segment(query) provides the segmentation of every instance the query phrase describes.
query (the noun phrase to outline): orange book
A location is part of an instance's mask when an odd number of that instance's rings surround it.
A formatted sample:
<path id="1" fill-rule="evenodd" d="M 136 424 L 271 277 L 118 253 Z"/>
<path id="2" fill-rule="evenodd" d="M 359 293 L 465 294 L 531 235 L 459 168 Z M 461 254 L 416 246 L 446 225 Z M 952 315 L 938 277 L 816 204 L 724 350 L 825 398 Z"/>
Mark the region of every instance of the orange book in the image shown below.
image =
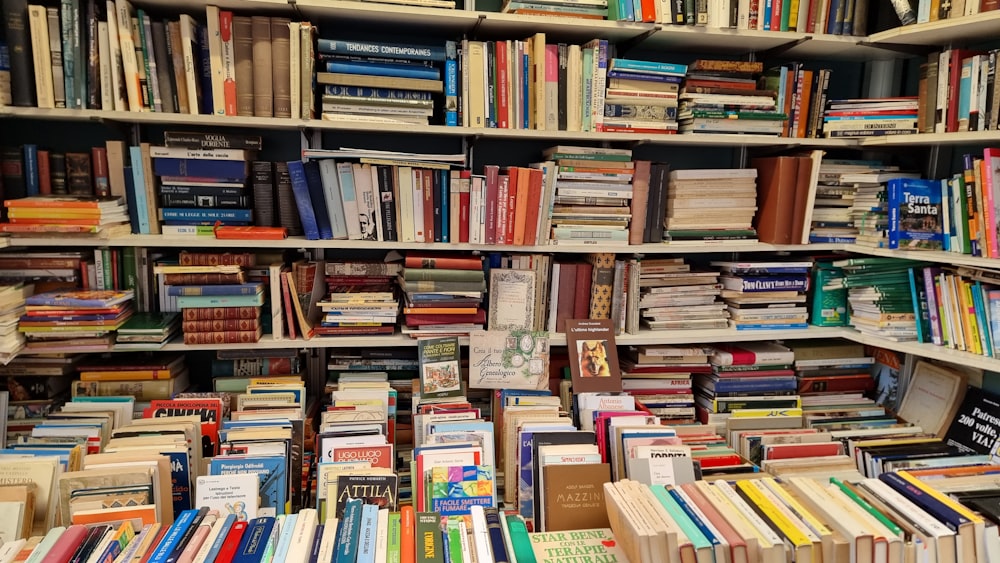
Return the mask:
<path id="1" fill-rule="evenodd" d="M 287 238 L 287 229 L 283 227 L 241 226 L 215 226 L 214 233 L 216 239 L 261 240 L 281 240 Z"/>
<path id="2" fill-rule="evenodd" d="M 554 11 L 530 9 L 516 9 L 511 11 L 511 13 L 522 15 L 538 15 L 565 18 L 567 17 L 581 19 L 604 20 L 605 16 L 594 14 L 577 14 Z"/>
<path id="3" fill-rule="evenodd" d="M 415 515 L 413 505 L 405 505 L 400 508 L 401 516 L 400 558 L 400 563 L 415 563 L 416 556 L 415 547 Z"/>
<path id="4" fill-rule="evenodd" d="M 115 508 L 83 511 L 73 514 L 71 518 L 71 523 L 88 526 L 97 524 L 127 520 L 133 521 L 137 520 L 141 521 L 142 526 L 157 523 L 157 510 L 155 505 L 143 505 L 141 506 L 130 506 Z"/>
<path id="5" fill-rule="evenodd" d="M 98 218 L 87 219 L 81 218 L 59 218 L 59 223 L 67 225 L 97 226 L 101 224 L 101 220 Z M 48 224 L 52 222 L 52 218 L 31 217 L 27 218 L 21 217 L 10 217 L 9 220 L 12 223 L 30 225 L 35 225 Z"/>
<path id="6" fill-rule="evenodd" d="M 801 71 L 802 79 L 799 83 L 799 91 L 796 115 L 796 131 L 794 136 L 800 138 L 805 138 L 807 126 L 809 119 L 811 96 L 813 73 L 810 69 Z"/>
<path id="7" fill-rule="evenodd" d="M 61 224 L 57 225 L 49 224 L 22 224 L 4 223 L 0 225 L 0 232 L 15 233 L 49 233 L 72 234 L 91 234 L 100 232 L 100 228 L 96 226 L 76 225 L 69 225 Z"/>
<path id="8" fill-rule="evenodd" d="M 176 373 L 171 373 L 171 370 L 162 370 L 156 369 L 154 370 L 103 371 L 84 371 L 80 373 L 80 377 L 81 381 L 121 381 L 144 380 L 163 380 L 170 379 L 178 374 Z"/>
<path id="9" fill-rule="evenodd" d="M 402 311 L 406 314 L 447 314 L 451 315 L 466 314 L 475 314 L 480 310 L 476 307 L 445 308 L 433 307 L 426 307 L 422 308 L 418 307 L 407 307 Z"/>
<path id="10" fill-rule="evenodd" d="M 537 169 L 527 169 L 528 175 L 528 191 L 527 212 L 525 222 L 525 226 L 526 232 L 524 236 L 524 244 L 531 246 L 537 244 L 538 232 L 538 225 L 542 203 L 541 201 L 543 188 L 543 174 L 541 170 Z"/>
<path id="11" fill-rule="evenodd" d="M 470 270 L 482 270 L 483 266 L 482 258 L 475 256 L 464 257 L 460 256 L 437 255 L 413 252 L 407 252 L 404 263 L 405 268 L 449 269 Z"/>
<path id="12" fill-rule="evenodd" d="M 977 466 L 943 467 L 939 468 L 913 469 L 908 470 L 909 474 L 917 478 L 934 477 L 944 478 L 992 474 L 1000 474 L 1000 466 L 994 465 L 979 465 Z"/>
<path id="13" fill-rule="evenodd" d="M 73 218 L 98 218 L 102 216 L 103 211 L 99 209 L 61 208 L 26 207 L 28 208 L 9 208 L 9 215 L 23 218 L 46 217 Z"/>
<path id="14" fill-rule="evenodd" d="M 526 235 L 525 233 L 529 202 L 530 178 L 530 170 L 525 168 L 519 168 L 516 175 L 517 183 L 517 194 L 515 202 L 513 241 L 513 245 L 522 245 L 526 244 Z"/>
<path id="15" fill-rule="evenodd" d="M 50 209 L 54 208 L 82 210 L 98 210 L 102 202 L 106 204 L 111 200 L 102 200 L 74 197 L 58 197 L 46 196 L 44 197 L 29 197 L 4 201 L 5 206 L 12 209 L 29 208 L 39 208 Z"/>
<path id="16" fill-rule="evenodd" d="M 642 22 L 655 22 L 655 17 L 657 4 L 657 0 L 641 0 Z"/>

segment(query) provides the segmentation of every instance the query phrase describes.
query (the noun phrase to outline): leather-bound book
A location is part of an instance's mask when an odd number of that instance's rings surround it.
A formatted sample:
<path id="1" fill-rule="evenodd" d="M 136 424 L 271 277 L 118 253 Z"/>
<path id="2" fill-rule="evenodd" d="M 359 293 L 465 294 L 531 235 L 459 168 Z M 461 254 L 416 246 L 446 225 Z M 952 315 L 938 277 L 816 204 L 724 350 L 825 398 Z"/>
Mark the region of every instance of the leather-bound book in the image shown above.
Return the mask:
<path id="1" fill-rule="evenodd" d="M 261 117 L 273 117 L 272 47 L 271 40 L 271 18 L 262 16 L 252 16 L 252 59 L 254 79 L 253 84 L 253 98 L 254 116 Z M 239 83 L 239 78 L 237 74 L 237 83 Z"/>

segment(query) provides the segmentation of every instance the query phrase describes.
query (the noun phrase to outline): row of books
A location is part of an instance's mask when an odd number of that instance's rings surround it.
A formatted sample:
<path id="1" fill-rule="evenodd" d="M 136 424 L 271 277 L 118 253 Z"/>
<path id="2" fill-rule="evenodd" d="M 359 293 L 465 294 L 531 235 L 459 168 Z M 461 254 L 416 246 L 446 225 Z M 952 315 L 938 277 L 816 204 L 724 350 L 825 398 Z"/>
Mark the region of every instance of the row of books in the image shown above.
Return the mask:
<path id="1" fill-rule="evenodd" d="M 7 6 L 13 20 L 8 21 L 6 39 L 11 48 L 12 98 L 13 105 L 52 108 L 102 109 L 106 111 L 143 111 L 196 114 L 295 118 L 312 116 L 313 28 L 310 24 L 263 16 L 241 16 L 207 5 L 204 25 L 185 13 L 177 20 L 153 20 L 143 8 L 134 12 L 128 1 L 84 4 L 70 1 L 57 8 L 29 4 L 25 1 Z"/>
<path id="2" fill-rule="evenodd" d="M 965 0 L 955 4 L 935 5 L 929 1 L 921 0 L 914 5 L 910 2 L 893 2 L 892 6 L 902 25 L 910 25 L 916 23 L 924 23 L 974 15 L 998 9 L 1000 5 L 990 0 Z"/>
<path id="3" fill-rule="evenodd" d="M 947 49 L 938 53 L 929 54 L 925 63 L 921 64 L 918 93 L 919 99 L 917 126 L 920 132 L 935 133 L 963 131 L 995 130 L 1000 112 L 996 102 L 997 81 L 995 69 L 998 50 Z M 976 2 L 966 2 L 966 6 L 979 4 Z"/>

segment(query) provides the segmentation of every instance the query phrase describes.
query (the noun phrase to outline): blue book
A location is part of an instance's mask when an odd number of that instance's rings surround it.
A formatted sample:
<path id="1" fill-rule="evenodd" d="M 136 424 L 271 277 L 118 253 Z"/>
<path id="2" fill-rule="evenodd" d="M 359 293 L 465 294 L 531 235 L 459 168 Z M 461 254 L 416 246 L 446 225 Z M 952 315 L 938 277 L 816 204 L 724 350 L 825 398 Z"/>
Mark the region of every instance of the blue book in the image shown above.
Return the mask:
<path id="1" fill-rule="evenodd" d="M 363 503 L 362 499 L 349 499 L 345 506 L 343 516 L 338 524 L 338 532 L 336 540 L 336 550 L 332 563 L 353 563 L 357 560 L 359 535 L 361 524 Z"/>
<path id="2" fill-rule="evenodd" d="M 319 240 L 320 236 L 316 216 L 310 196 L 309 187 L 306 180 L 305 170 L 301 161 L 291 161 L 286 164 L 288 164 L 289 174 L 294 197 L 305 236 L 307 240 Z"/>
<path id="3" fill-rule="evenodd" d="M 827 34 L 838 35 L 842 34 L 843 28 L 843 19 L 845 10 L 843 3 L 846 0 L 831 0 L 827 25 Z"/>
<path id="4" fill-rule="evenodd" d="M 167 531 L 150 558 L 148 563 L 164 563 L 180 540 L 186 530 L 190 527 L 196 516 L 201 511 L 193 509 L 188 509 L 181 512 L 180 515 L 174 522 Z"/>
<path id="5" fill-rule="evenodd" d="M 763 25 L 762 29 L 765 31 L 769 31 L 772 30 L 770 23 L 772 18 L 773 6 L 773 1 L 782 1 L 780 0 L 764 0 L 764 6 L 761 17 L 763 18 Z M 839 0 L 832 0 L 837 1 Z"/>
<path id="6" fill-rule="evenodd" d="M 357 97 L 358 98 L 377 98 L 395 100 L 410 100 L 429 101 L 433 100 L 433 96 L 430 92 L 410 91 L 385 88 L 378 88 L 354 86 L 334 85 L 326 85 L 324 88 L 324 95 Z"/>
<path id="7" fill-rule="evenodd" d="M 262 284 L 258 282 L 252 282 L 254 283 L 227 285 L 211 285 L 189 286 L 167 286 L 167 294 L 177 296 L 216 296 L 239 295 L 256 295 L 262 291 Z"/>
<path id="8" fill-rule="evenodd" d="M 386 63 L 374 63 L 358 61 L 327 61 L 326 66 L 326 72 L 360 75 L 435 80 L 440 80 L 441 74 L 439 69 L 418 65 L 410 65 Z"/>
<path id="9" fill-rule="evenodd" d="M 786 323 L 784 324 L 743 324 L 736 326 L 737 330 L 773 330 L 796 329 L 803 329 L 808 328 L 808 323 Z"/>
<path id="10" fill-rule="evenodd" d="M 154 174 L 160 176 L 173 176 L 211 178 L 234 178 L 244 182 L 247 175 L 248 162 L 239 160 L 214 160 L 171 158 L 153 158 L 153 164 Z"/>
<path id="11" fill-rule="evenodd" d="M 293 532 L 297 519 L 298 514 L 289 514 L 278 518 L 279 528 L 279 539 L 274 554 L 273 561 L 279 562 L 284 561 L 287 557 L 287 553 L 291 543 Z"/>
<path id="12" fill-rule="evenodd" d="M 452 561 L 450 550 L 450 544 L 449 533 L 446 529 L 441 531 L 442 543 L 441 542 L 443 555 L 444 563 L 451 563 Z M 359 563 L 361 561 L 359 558 Z"/>
<path id="13" fill-rule="evenodd" d="M 960 528 L 971 523 L 969 519 L 957 511 L 945 504 L 922 489 L 914 485 L 894 472 L 886 472 L 879 475 L 878 478 L 936 519 L 940 521 L 953 531 L 960 532 Z"/>
<path id="14" fill-rule="evenodd" d="M 31 144 L 25 144 L 23 147 L 24 173 L 26 193 L 27 196 L 35 196 L 39 195 L 39 181 L 38 158 L 38 152 L 37 145 Z"/>
<path id="15" fill-rule="evenodd" d="M 533 111 L 533 101 L 530 95 L 529 84 L 530 86 L 530 72 L 529 57 L 526 53 L 522 58 L 522 98 L 523 112 L 522 129 L 528 129 L 531 112 Z"/>
<path id="16" fill-rule="evenodd" d="M 166 559 L 166 563 L 176 563 L 183 551 L 187 546 L 197 529 L 201 524 L 209 510 L 208 507 L 200 507 L 190 523 L 180 536 L 174 547 Z"/>
<path id="17" fill-rule="evenodd" d="M 273 456 L 248 456 L 238 456 L 216 457 L 210 460 L 209 475 L 220 475 L 244 473 L 257 474 L 260 479 L 260 494 L 262 507 L 275 509 L 277 514 L 284 514 L 288 487 L 287 463 L 283 457 Z"/>
<path id="18" fill-rule="evenodd" d="M 317 223 L 320 238 L 325 239 L 333 239 L 333 234 L 328 210 L 324 196 L 324 192 L 319 163 L 314 160 L 303 163 L 303 168 L 310 199 Z"/>
<path id="19" fill-rule="evenodd" d="M 648 61 L 615 58 L 610 60 L 609 71 L 631 71 L 641 73 L 671 74 L 684 75 L 687 71 L 687 65 Z"/>
<path id="20" fill-rule="evenodd" d="M 436 236 L 440 238 L 434 242 L 450 242 L 450 215 L 452 211 L 450 207 L 450 200 L 451 180 L 449 170 L 439 170 L 439 175 L 438 188 L 439 186 L 440 211 L 435 213 L 435 230 Z M 440 225 L 436 224 L 440 220 Z"/>
<path id="21" fill-rule="evenodd" d="M 446 48 L 441 46 L 430 46 L 396 43 L 391 43 L 322 39 L 317 39 L 317 51 L 322 54 L 332 54 L 377 57 L 405 59 L 420 61 L 444 61 L 446 57 Z"/>
<path id="22" fill-rule="evenodd" d="M 459 86 L 457 52 L 457 44 L 453 41 L 447 41 L 445 47 L 446 56 L 444 74 L 445 114 L 445 126 L 458 126 L 458 92 Z"/>
<path id="23" fill-rule="evenodd" d="M 698 528 L 705 540 L 712 544 L 713 548 L 721 543 L 719 540 L 712 532 L 697 512 L 687 501 L 681 493 L 676 488 L 670 487 L 668 492 L 674 499 L 679 507 L 691 522 Z"/>
<path id="24" fill-rule="evenodd" d="M 172 221 L 176 220 L 187 221 L 233 221 L 248 222 L 252 221 L 252 211 L 248 209 L 207 209 L 185 208 L 161 208 L 163 221 Z"/>
<path id="25" fill-rule="evenodd" d="M 635 15 L 634 6 L 635 0 L 623 0 L 623 16 L 624 21 L 635 21 Z"/>
<path id="26" fill-rule="evenodd" d="M 375 549 L 376 539 L 378 535 L 377 524 L 378 506 L 373 504 L 364 504 L 362 508 L 361 517 L 361 525 L 359 533 L 358 549 L 356 563 L 375 563 Z"/>
<path id="27" fill-rule="evenodd" d="M 986 315 L 987 309 L 982 285 L 980 281 L 976 281 L 972 289 L 975 311 L 979 326 L 982 335 L 981 339 L 984 345 L 984 355 L 988 357 L 993 357 L 993 340 L 991 337 L 991 327 Z"/>
<path id="28" fill-rule="evenodd" d="M 319 523 L 316 528 L 309 557 L 309 563 L 318 563 L 319 553 L 322 541 L 325 525 L 324 523 Z"/>
<path id="29" fill-rule="evenodd" d="M 500 562 L 503 561 L 509 561 L 506 545 L 503 535 L 503 531 L 499 519 L 499 513 L 498 508 L 484 508 L 485 518 L 490 538 L 490 543 L 494 557 L 494 561 Z"/>
<path id="30" fill-rule="evenodd" d="M 275 517 L 259 517 L 250 521 L 233 558 L 231 563 L 258 563 L 264 560 L 266 554 L 274 549 L 273 540 L 275 528 Z"/>
<path id="31" fill-rule="evenodd" d="M 255 307 L 263 305 L 263 293 L 255 295 L 244 295 L 222 296 L 213 295 L 193 296 L 177 296 L 176 300 L 178 307 L 183 308 L 226 307 Z"/>
<path id="32" fill-rule="evenodd" d="M 229 532 L 236 520 L 236 514 L 227 514 L 222 525 L 219 535 L 214 539 L 205 561 L 210 562 L 215 560 L 224 543 Z"/>
<path id="33" fill-rule="evenodd" d="M 200 85 L 200 96 L 199 113 L 209 115 L 214 114 L 214 103 L 212 93 L 211 61 L 208 34 L 206 25 L 197 25 L 196 29 L 198 48 L 198 53 L 196 53 L 196 72 Z"/>
<path id="34" fill-rule="evenodd" d="M 715 383 L 714 390 L 715 393 L 741 393 L 757 391 L 785 391 L 798 389 L 795 381 L 786 382 L 784 381 L 749 381 L 733 382 L 721 380 Z M 764 379 L 772 379 L 770 378 L 761 378 Z"/>
<path id="35" fill-rule="evenodd" d="M 679 504 L 675 496 L 662 485 L 656 485 L 650 487 L 657 499 L 671 517 L 690 539 L 696 550 L 712 546 L 711 542 L 705 536 L 700 528 L 689 518 L 687 514 Z"/>
<path id="36" fill-rule="evenodd" d="M 145 186 L 145 180 L 141 147 L 137 146 L 129 146 L 132 172 L 132 180 L 136 211 L 138 216 L 139 234 L 151 234 L 151 230 L 146 191 Z"/>
<path id="37" fill-rule="evenodd" d="M 62 0 L 60 6 L 60 14 L 62 45 L 62 57 L 63 71 L 66 99 L 66 108 L 82 109 L 81 103 L 76 84 L 76 74 L 75 70 L 78 63 L 77 55 L 80 51 L 79 18 L 79 7 L 78 0 Z"/>
<path id="38" fill-rule="evenodd" d="M 517 503 L 520 515 L 529 520 L 534 519 L 534 502 L 533 451 L 533 438 L 536 433 L 551 431 L 569 431 L 575 429 L 568 422 L 561 425 L 548 425 L 520 432 L 519 446 L 521 463 L 518 469 L 519 480 L 518 484 Z"/>
<path id="39" fill-rule="evenodd" d="M 942 197 L 941 180 L 929 180 L 905 178 L 890 179 L 887 184 L 889 217 L 889 248 L 921 249 L 942 250 L 944 242 L 944 226 L 942 222 Z"/>
<path id="40" fill-rule="evenodd" d="M 125 185 L 125 192 L 127 209 L 129 217 L 132 234 L 140 234 L 139 217 L 139 213 L 137 207 L 135 189 L 135 180 L 132 166 L 125 166 L 123 170 Z"/>

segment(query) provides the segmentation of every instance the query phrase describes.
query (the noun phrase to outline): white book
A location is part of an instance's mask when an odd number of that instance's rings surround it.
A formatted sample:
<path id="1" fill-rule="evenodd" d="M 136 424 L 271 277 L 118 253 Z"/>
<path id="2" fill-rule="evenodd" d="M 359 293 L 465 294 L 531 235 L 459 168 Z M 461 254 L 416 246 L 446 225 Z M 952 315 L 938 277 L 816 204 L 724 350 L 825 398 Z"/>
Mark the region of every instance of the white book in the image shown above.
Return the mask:
<path id="1" fill-rule="evenodd" d="M 473 177 L 470 184 L 469 225 L 469 244 L 482 244 L 480 226 L 480 218 L 482 203 L 480 192 L 480 177 Z"/>
<path id="2" fill-rule="evenodd" d="M 290 34 L 289 49 L 290 69 L 291 119 L 299 119 L 302 113 L 301 108 L 302 93 L 301 88 L 301 45 L 300 28 L 301 24 L 298 22 L 289 22 L 288 25 Z"/>
<path id="3" fill-rule="evenodd" d="M 330 220 L 334 239 L 348 239 L 348 234 L 345 219 L 345 214 L 342 200 L 340 182 L 338 178 L 336 162 L 331 159 L 320 159 L 319 165 L 324 194 L 324 198 Z"/>
<path id="4" fill-rule="evenodd" d="M 23 548 L 27 541 L 28 540 L 22 538 L 6 542 L 0 548 L 0 563 L 8 563 L 12 562 Z M 112 534 L 106 534 L 106 536 L 110 536 Z"/>
<path id="5" fill-rule="evenodd" d="M 977 55 L 976 59 L 979 63 L 978 68 L 973 67 L 973 73 L 979 72 L 977 99 L 977 107 L 972 108 L 978 110 L 978 117 L 975 130 L 986 130 L 987 106 L 987 98 L 989 83 L 989 55 Z"/>
<path id="6" fill-rule="evenodd" d="M 225 90 L 225 75 L 223 66 L 223 50 L 218 7 L 209 5 L 206 9 L 207 32 L 208 38 L 210 74 L 211 78 L 213 110 L 213 115 L 226 115 Z"/>
<path id="7" fill-rule="evenodd" d="M 364 165 L 355 163 L 352 167 L 357 202 L 361 236 L 360 240 L 378 241 L 377 216 L 377 206 L 375 191 L 372 179 L 372 167 L 369 163 Z"/>
<path id="8" fill-rule="evenodd" d="M 109 60 L 111 71 L 111 93 L 115 111 L 128 111 L 129 107 L 125 87 L 122 64 L 122 54 L 118 26 L 118 19 L 110 16 L 115 13 L 115 0 L 107 0 L 106 5 L 108 17 L 107 23 L 108 27 Z"/>
<path id="9" fill-rule="evenodd" d="M 398 188 L 398 211 L 399 223 L 397 227 L 399 231 L 398 236 L 400 242 L 415 242 L 413 215 L 413 176 L 411 167 L 400 166 L 396 168 Z"/>
<path id="10" fill-rule="evenodd" d="M 247 159 L 247 151 L 240 149 L 192 149 L 180 147 L 150 146 L 150 158 L 172 158 L 206 160 L 217 160 L 234 161 Z"/>
<path id="11" fill-rule="evenodd" d="M 546 331 L 552 333 L 556 332 L 556 309 L 558 304 L 559 292 L 560 272 L 561 268 L 559 263 L 553 263 L 550 275 L 550 292 Z"/>
<path id="12" fill-rule="evenodd" d="M 473 529 L 473 548 L 475 559 L 480 562 L 489 561 L 494 561 L 490 543 L 490 536 L 486 521 L 483 507 L 478 505 L 471 506 L 471 518 Z"/>
<path id="13" fill-rule="evenodd" d="M 376 527 L 377 532 L 374 556 L 374 562 L 386 561 L 388 549 L 388 527 L 389 509 L 380 509 L 377 514 Z"/>
<path id="14" fill-rule="evenodd" d="M 344 215 L 348 238 L 351 240 L 361 240 L 361 230 L 357 192 L 355 188 L 352 164 L 345 162 L 336 163 L 337 174 L 340 184 L 341 199 L 343 206 Z"/>
<path id="15" fill-rule="evenodd" d="M 209 475 L 197 477 L 195 504 L 199 507 L 207 507 L 211 510 L 218 510 L 220 514 L 229 512 L 227 506 L 238 502 L 244 503 L 247 518 L 252 519 L 258 517 L 259 479 L 256 474 L 235 474 L 233 475 Z"/>
<path id="16" fill-rule="evenodd" d="M 381 192 L 379 188 L 378 169 L 376 166 L 368 166 L 366 170 L 370 171 L 370 179 L 372 190 L 374 208 L 374 217 L 376 233 L 376 240 L 381 241 L 385 241 L 385 230 L 383 224 L 384 218 L 381 195 Z"/>
<path id="17" fill-rule="evenodd" d="M 308 561 L 317 525 L 317 511 L 313 508 L 305 508 L 299 511 L 292 537 L 285 561 L 289 563 L 305 563 Z"/>
<path id="18" fill-rule="evenodd" d="M 55 104 L 48 20 L 46 8 L 40 5 L 28 5 L 29 28 L 31 36 L 31 44 L 34 67 L 36 94 L 36 103 L 38 108 L 54 108 Z"/>
<path id="19" fill-rule="evenodd" d="M 269 265 L 269 281 L 270 300 L 272 323 L 272 340 L 284 340 L 283 300 L 280 279 L 283 263 L 280 262 Z"/>
<path id="20" fill-rule="evenodd" d="M 213 544 L 226 526 L 229 516 L 232 516 L 232 522 L 235 522 L 235 515 L 220 516 L 213 524 L 210 531 L 192 561 L 194 563 L 203 563 L 207 558 L 212 548 Z"/>
<path id="21" fill-rule="evenodd" d="M 569 95 L 567 97 L 567 130 L 572 131 L 582 131 L 583 86 L 582 79 L 582 51 L 580 45 L 570 45 L 568 51 L 567 79 Z"/>
<path id="22" fill-rule="evenodd" d="M 102 538 L 86 560 L 86 563 L 99 563 L 100 557 L 101 555 L 111 542 L 115 533 L 114 527 L 105 532 Z M 0 555 L 0 563 L 7 563 L 13 559 Z M 4 547 L 7 547 L 8 543 L 4 543 Z M 19 541 L 23 542 L 26 540 L 21 540 Z"/>
<path id="23" fill-rule="evenodd" d="M 424 208 L 423 177 L 424 171 L 413 170 L 412 175 L 413 179 L 411 189 L 413 233 L 415 242 L 426 242 L 426 227 L 424 220 Z"/>
<path id="24" fill-rule="evenodd" d="M 198 102 L 199 98 L 197 89 L 198 79 L 195 72 L 195 56 L 193 46 L 196 39 L 196 25 L 193 19 L 188 14 L 181 14 L 179 19 L 181 35 L 181 50 L 183 55 L 185 80 L 188 94 L 188 114 L 199 114 Z M 125 46 L 123 42 L 123 57 L 125 50 Z"/>
<path id="25" fill-rule="evenodd" d="M 737 24 L 736 28 L 740 30 L 749 30 L 749 22 L 750 0 L 738 0 L 738 7 Z"/>
<path id="26" fill-rule="evenodd" d="M 951 49 L 945 49 L 938 55 L 939 61 L 936 103 L 934 133 L 945 133 L 947 124 L 946 116 L 949 101 L 948 98 L 950 74 L 949 69 L 950 65 L 951 53 Z M 961 69 L 951 69 L 951 72 L 961 72 Z M 925 0 L 929 3 L 930 0 Z"/>
<path id="27" fill-rule="evenodd" d="M 108 23 L 103 21 L 98 21 L 98 48 L 100 71 L 101 107 L 104 111 L 115 111 L 114 98 L 114 94 L 112 84 L 112 60 L 110 51 L 109 32 Z"/>

